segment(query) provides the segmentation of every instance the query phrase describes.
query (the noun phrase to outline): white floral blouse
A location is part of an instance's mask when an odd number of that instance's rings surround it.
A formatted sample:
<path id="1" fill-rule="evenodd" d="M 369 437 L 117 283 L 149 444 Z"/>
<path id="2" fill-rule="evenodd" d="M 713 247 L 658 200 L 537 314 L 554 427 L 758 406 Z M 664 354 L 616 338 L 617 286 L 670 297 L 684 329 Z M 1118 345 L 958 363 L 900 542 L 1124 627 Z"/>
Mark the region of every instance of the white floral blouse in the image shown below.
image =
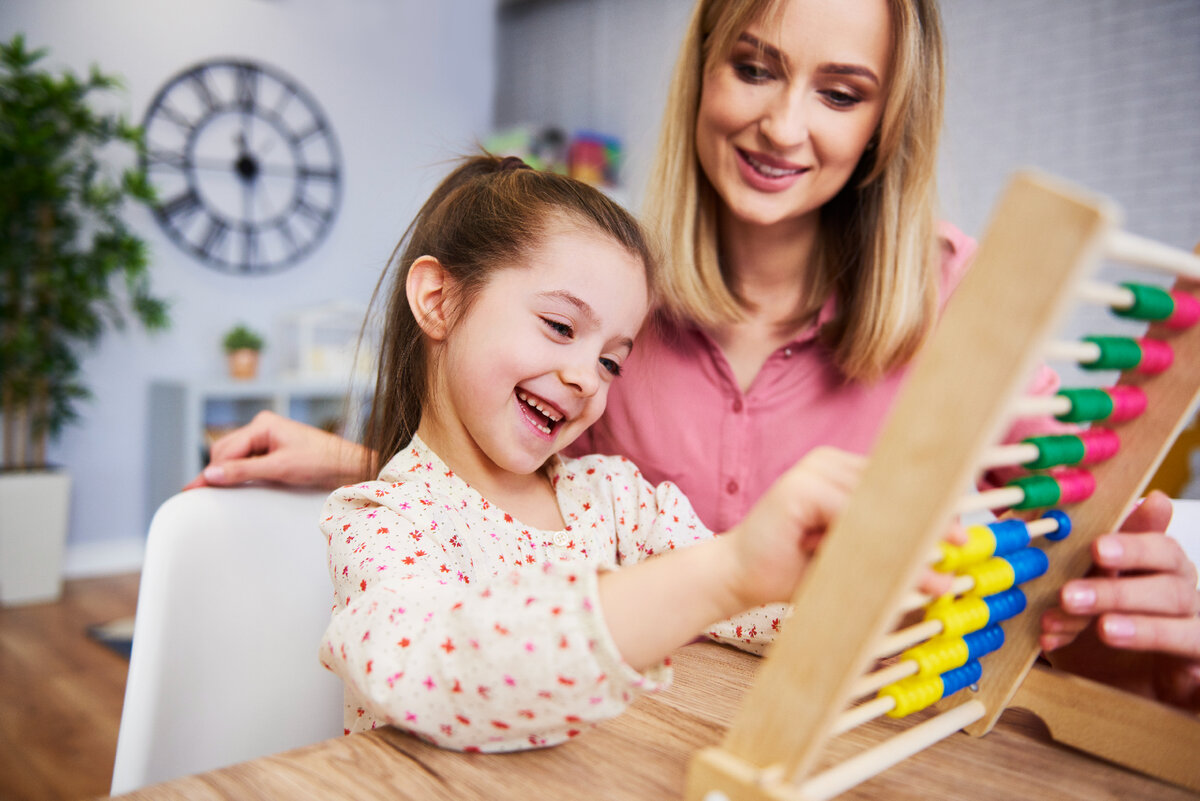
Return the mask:
<path id="1" fill-rule="evenodd" d="M 319 651 L 323 664 L 342 678 L 346 687 L 346 733 L 361 731 L 386 723 L 405 729 L 439 746 L 464 750 L 503 751 L 557 744 L 579 734 L 585 727 L 620 714 L 640 693 L 668 686 L 671 675 L 667 662 L 641 674 L 623 661 L 602 618 L 597 592 L 597 573 L 712 537 L 682 494 L 671 482 L 652 487 L 623 456 L 554 457 L 547 467 L 567 528 L 555 533 L 527 527 L 490 503 L 458 477 L 417 437 L 382 469 L 377 480 L 341 488 L 329 497 L 322 518 L 335 594 L 332 617 Z M 709 636 L 760 652 L 785 609 L 779 605 L 751 611 L 716 627 Z"/>

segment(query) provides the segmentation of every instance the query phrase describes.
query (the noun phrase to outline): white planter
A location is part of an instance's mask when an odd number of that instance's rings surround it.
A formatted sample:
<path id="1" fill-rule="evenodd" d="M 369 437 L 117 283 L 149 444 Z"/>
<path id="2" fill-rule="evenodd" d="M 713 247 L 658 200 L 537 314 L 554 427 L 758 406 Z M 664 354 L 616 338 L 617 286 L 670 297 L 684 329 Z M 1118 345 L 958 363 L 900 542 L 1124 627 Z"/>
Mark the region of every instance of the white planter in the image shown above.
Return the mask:
<path id="1" fill-rule="evenodd" d="M 70 476 L 65 472 L 49 471 L 0 473 L 0 604 L 22 604 L 56 600 L 62 593 L 62 562 L 68 523 Z"/>

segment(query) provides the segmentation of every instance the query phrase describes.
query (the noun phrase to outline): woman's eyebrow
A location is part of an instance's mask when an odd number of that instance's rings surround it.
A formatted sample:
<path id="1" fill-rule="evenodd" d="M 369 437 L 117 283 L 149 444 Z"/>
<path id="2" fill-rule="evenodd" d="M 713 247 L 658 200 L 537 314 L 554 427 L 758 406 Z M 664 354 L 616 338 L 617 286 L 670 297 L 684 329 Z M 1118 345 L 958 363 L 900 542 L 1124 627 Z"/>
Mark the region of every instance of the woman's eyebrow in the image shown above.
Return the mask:
<path id="1" fill-rule="evenodd" d="M 877 74 L 866 66 L 856 64 L 836 63 L 825 63 L 818 66 L 818 70 L 825 74 L 856 76 L 869 80 L 877 85 L 881 85 Z M 739 37 L 739 41 L 757 49 L 770 59 L 778 62 L 786 66 L 788 62 L 786 56 L 774 46 L 765 43 L 748 33 L 742 33 Z"/>

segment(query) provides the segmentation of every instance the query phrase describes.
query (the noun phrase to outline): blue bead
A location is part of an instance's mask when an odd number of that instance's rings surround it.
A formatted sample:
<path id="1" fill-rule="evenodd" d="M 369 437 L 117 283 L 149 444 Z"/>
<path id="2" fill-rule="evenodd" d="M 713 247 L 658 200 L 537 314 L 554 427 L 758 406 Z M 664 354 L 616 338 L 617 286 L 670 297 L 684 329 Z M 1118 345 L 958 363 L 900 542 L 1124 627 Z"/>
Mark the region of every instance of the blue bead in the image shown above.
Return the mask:
<path id="1" fill-rule="evenodd" d="M 962 666 L 940 674 L 943 685 L 942 698 L 947 697 L 962 689 L 978 682 L 982 674 L 981 664 L 976 660 L 972 660 Z"/>
<path id="2" fill-rule="evenodd" d="M 1004 557 L 1012 567 L 1014 572 L 1014 584 L 1018 585 L 1043 575 L 1048 569 L 1049 559 L 1046 553 L 1038 547 L 1028 547 Z"/>
<path id="3" fill-rule="evenodd" d="M 992 531 L 996 542 L 994 555 L 1002 556 L 1027 546 L 1030 541 L 1030 535 L 1025 521 L 1013 518 L 990 523 L 986 526 Z"/>
<path id="4" fill-rule="evenodd" d="M 1062 540 L 1068 537 L 1071 532 L 1072 526 L 1071 520 L 1066 514 L 1059 510 L 1052 509 L 1045 512 L 1041 517 L 1055 520 L 1058 524 L 1058 530 L 1049 534 L 1045 535 L 1047 540 L 1056 541 Z"/>
<path id="5" fill-rule="evenodd" d="M 989 609 L 989 624 L 996 623 L 1010 618 L 1024 611 L 1027 602 L 1026 597 L 1022 591 L 1016 588 L 1012 588 L 1003 592 L 988 596 L 983 599 Z"/>
<path id="6" fill-rule="evenodd" d="M 975 660 L 987 654 L 998 650 L 1004 643 L 1005 637 L 1003 629 L 998 625 L 993 624 L 977 631 L 966 634 L 962 638 L 968 649 L 968 660 Z"/>

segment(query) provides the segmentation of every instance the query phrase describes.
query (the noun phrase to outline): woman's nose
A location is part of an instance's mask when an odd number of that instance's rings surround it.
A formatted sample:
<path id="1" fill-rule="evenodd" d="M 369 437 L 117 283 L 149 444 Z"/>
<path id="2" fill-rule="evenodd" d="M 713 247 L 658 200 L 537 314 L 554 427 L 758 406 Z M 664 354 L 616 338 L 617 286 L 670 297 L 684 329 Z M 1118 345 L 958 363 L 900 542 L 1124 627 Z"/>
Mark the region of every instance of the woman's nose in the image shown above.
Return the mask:
<path id="1" fill-rule="evenodd" d="M 808 112 L 804 95 L 799 89 L 792 88 L 780 91 L 765 105 L 759 125 L 760 131 L 773 147 L 782 150 L 797 146 L 808 138 Z"/>

